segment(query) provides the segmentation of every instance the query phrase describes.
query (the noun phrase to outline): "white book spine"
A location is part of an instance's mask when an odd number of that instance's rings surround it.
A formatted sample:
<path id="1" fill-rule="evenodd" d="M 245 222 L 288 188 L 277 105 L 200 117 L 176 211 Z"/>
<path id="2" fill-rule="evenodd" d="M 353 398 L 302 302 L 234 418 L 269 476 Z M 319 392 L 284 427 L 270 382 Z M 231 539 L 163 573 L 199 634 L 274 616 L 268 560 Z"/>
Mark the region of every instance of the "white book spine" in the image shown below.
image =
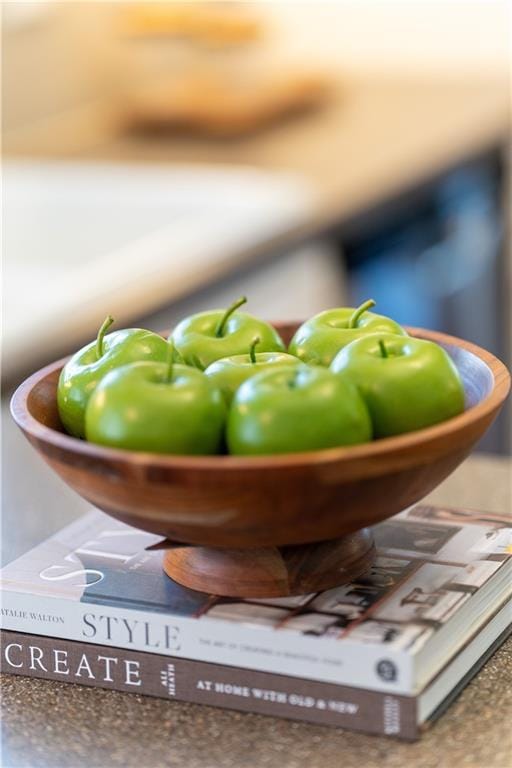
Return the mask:
<path id="1" fill-rule="evenodd" d="M 312 637 L 293 631 L 274 630 L 267 627 L 250 626 L 218 619 L 171 616 L 165 614 L 69 600 L 8 590 L 1 592 L 1 625 L 3 629 L 24 633 L 48 636 L 220 664 L 402 695 L 414 695 L 413 656 L 404 650 L 394 649 L 378 643 L 372 644 L 326 637 Z"/>

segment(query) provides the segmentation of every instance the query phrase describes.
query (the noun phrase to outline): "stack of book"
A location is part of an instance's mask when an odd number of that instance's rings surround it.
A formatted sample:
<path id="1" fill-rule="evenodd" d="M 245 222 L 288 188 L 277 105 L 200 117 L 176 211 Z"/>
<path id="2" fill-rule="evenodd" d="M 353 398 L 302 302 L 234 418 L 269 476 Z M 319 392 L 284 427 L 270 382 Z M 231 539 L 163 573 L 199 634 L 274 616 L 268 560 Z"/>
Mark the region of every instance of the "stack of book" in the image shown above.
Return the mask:
<path id="1" fill-rule="evenodd" d="M 355 582 L 320 593 L 277 599 L 245 600 L 221 598 L 195 592 L 175 584 L 161 569 L 161 553 L 145 551 L 160 537 L 128 527 L 95 510 L 4 568 L 1 574 L 2 604 L 2 671 L 17 674 L 158 696 L 414 739 L 433 721 L 505 638 L 511 623 L 512 530 L 508 519 L 498 515 L 418 505 L 373 528 L 378 553 L 373 568 Z"/>

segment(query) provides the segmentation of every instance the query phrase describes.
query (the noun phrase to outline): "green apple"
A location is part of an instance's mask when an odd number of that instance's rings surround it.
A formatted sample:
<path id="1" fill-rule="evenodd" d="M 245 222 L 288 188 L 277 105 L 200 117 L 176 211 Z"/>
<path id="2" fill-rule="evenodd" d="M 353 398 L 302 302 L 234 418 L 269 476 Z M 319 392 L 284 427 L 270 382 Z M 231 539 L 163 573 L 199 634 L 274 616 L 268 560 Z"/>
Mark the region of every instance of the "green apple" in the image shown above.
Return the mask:
<path id="1" fill-rule="evenodd" d="M 354 385 L 326 369 L 301 364 L 295 368 L 285 366 L 259 373 L 247 380 L 237 391 L 229 411 L 226 434 L 229 452 L 238 455 L 279 454 L 292 452 L 309 451 L 361 443 L 371 440 L 372 434 L 371 420 L 365 404 Z"/>
<path id="2" fill-rule="evenodd" d="M 220 359 L 211 364 L 204 372 L 222 392 L 229 407 L 235 393 L 244 381 L 264 370 L 273 369 L 277 366 L 288 365 L 301 365 L 302 363 L 295 357 L 286 353 L 276 352 L 260 352 L 256 353 L 255 349 L 260 340 L 257 336 L 252 343 L 248 354 L 234 356 Z"/>
<path id="3" fill-rule="evenodd" d="M 261 352 L 285 352 L 286 348 L 278 333 L 271 325 L 243 312 L 235 311 L 248 300 L 244 296 L 235 302 L 226 310 L 213 310 L 192 315 L 179 323 L 172 333 L 170 338 L 185 363 L 203 370 L 218 359 L 246 353 L 253 339 L 259 336 Z"/>
<path id="4" fill-rule="evenodd" d="M 85 411 L 89 398 L 102 378 L 113 369 L 131 362 L 147 360 L 167 361 L 169 350 L 167 341 L 157 334 L 143 329 L 124 329 L 105 335 L 108 329 L 114 321 L 109 315 L 100 327 L 96 340 L 88 344 L 71 357 L 62 369 L 58 383 L 57 400 L 61 422 L 68 433 L 81 438 L 85 436 Z"/>
<path id="5" fill-rule="evenodd" d="M 408 335 L 404 329 L 390 318 L 370 312 L 369 308 L 375 306 L 375 301 L 370 299 L 357 308 L 340 308 L 323 311 L 301 325 L 295 334 L 289 346 L 289 353 L 310 364 L 328 367 L 338 352 L 349 343 L 358 338 L 375 332 L 392 333 L 404 336 Z"/>
<path id="6" fill-rule="evenodd" d="M 111 447 L 159 453 L 194 455 L 216 454 L 221 449 L 226 412 L 226 408 L 222 394 L 201 371 L 181 364 L 172 364 L 144 361 L 126 365 L 109 372 L 97 386 L 87 405 L 85 421 L 86 436 L 89 441 Z"/>
<path id="7" fill-rule="evenodd" d="M 331 371 L 355 384 L 366 403 L 370 412 L 376 438 L 397 435 L 433 425 L 455 416 L 464 410 L 464 390 L 460 375 L 454 363 L 445 350 L 434 342 L 412 337 L 403 337 L 393 334 L 374 334 L 354 341 L 340 351 L 331 365 Z"/>

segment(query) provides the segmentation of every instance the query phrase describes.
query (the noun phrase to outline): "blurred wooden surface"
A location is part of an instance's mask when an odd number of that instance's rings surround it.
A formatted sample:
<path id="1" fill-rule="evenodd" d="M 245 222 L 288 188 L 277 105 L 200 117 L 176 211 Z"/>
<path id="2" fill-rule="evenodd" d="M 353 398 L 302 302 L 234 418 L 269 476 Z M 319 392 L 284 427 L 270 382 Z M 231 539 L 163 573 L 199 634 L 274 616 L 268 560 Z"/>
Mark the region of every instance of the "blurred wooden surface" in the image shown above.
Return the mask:
<path id="1" fill-rule="evenodd" d="M 417 186 L 486 151 L 506 144 L 510 126 L 508 82 L 506 77 L 447 77 L 440 75 L 368 75 L 349 76 L 340 83 L 329 104 L 316 112 L 291 119 L 246 138 L 232 141 L 210 140 L 174 135 L 143 138 L 124 134 L 120 130 L 115 110 L 91 105 L 40 120 L 24 128 L 7 133 L 4 138 L 4 155 L 19 156 L 68 158 L 125 162 L 247 164 L 267 169 L 296 173 L 311 183 L 316 196 L 316 205 L 310 222 L 305 222 L 305 231 L 341 222 Z"/>
<path id="2" fill-rule="evenodd" d="M 88 157 L 98 156 L 127 161 L 132 159 L 162 162 L 202 162 L 251 164 L 268 169 L 297 173 L 312 183 L 318 198 L 316 216 L 328 221 L 344 219 L 429 178 L 505 140 L 508 127 L 509 108 L 505 82 L 451 82 L 446 80 L 388 79 L 350 80 L 341 85 L 332 103 L 314 114 L 305 115 L 268 129 L 247 139 L 225 144 L 191 139 L 165 139 L 149 141 L 118 136 L 85 152 Z"/>
<path id="3" fill-rule="evenodd" d="M 114 160 L 121 162 L 244 164 L 295 173 L 311 182 L 318 201 L 304 232 L 336 224 L 409 190 L 488 149 L 504 145 L 510 132 L 509 7 L 506 2 L 434 3 L 425 0 L 364 3 L 348 0 L 342 3 L 258 4 L 230 4 L 229 15 L 255 24 L 261 33 L 254 42 L 230 47 L 202 46 L 185 36 L 170 35 L 161 45 L 157 36 L 135 44 L 123 32 L 130 5 L 122 2 L 89 3 L 78 0 L 72 3 L 48 2 L 37 16 L 15 1 L 4 11 L 3 50 L 4 155 Z M 263 71 L 318 71 L 327 73 L 337 86 L 326 108 L 287 120 L 240 140 L 204 140 L 188 137 L 133 138 L 121 132 L 120 111 L 127 96 L 142 84 L 150 85 L 167 73 L 178 81 L 198 68 L 240 83 Z"/>

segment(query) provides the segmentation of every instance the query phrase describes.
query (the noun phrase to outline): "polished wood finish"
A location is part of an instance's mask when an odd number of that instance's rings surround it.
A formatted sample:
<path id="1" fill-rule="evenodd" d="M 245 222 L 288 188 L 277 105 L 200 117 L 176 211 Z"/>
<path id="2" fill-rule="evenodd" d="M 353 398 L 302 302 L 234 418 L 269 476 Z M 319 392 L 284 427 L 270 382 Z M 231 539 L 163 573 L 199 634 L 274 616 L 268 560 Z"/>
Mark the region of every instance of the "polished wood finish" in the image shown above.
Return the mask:
<path id="1" fill-rule="evenodd" d="M 164 554 L 163 565 L 165 572 L 177 582 L 192 589 L 223 596 L 246 598 L 267 598 L 307 594 L 332 588 L 354 580 L 370 568 L 375 556 L 375 550 L 370 530 L 364 529 L 335 540 L 294 546 L 245 549 L 230 549 L 206 547 L 171 547 Z"/>
<path id="2" fill-rule="evenodd" d="M 505 366 L 490 353 L 462 340 L 422 329 L 410 329 L 411 334 L 438 342 L 448 350 L 462 375 L 468 407 L 463 414 L 430 428 L 353 447 L 267 457 L 206 456 L 202 457 L 168 456 L 111 449 L 84 442 L 63 433 L 56 405 L 56 385 L 64 361 L 57 362 L 34 374 L 19 387 L 12 400 L 12 415 L 36 449 L 57 473 L 86 500 L 115 517 L 131 525 L 166 536 L 171 540 L 208 547 L 245 548 L 285 546 L 335 539 L 374 524 L 419 501 L 455 469 L 493 421 L 509 391 L 510 378 Z M 294 325 L 277 326 L 286 338 L 290 338 Z"/>

